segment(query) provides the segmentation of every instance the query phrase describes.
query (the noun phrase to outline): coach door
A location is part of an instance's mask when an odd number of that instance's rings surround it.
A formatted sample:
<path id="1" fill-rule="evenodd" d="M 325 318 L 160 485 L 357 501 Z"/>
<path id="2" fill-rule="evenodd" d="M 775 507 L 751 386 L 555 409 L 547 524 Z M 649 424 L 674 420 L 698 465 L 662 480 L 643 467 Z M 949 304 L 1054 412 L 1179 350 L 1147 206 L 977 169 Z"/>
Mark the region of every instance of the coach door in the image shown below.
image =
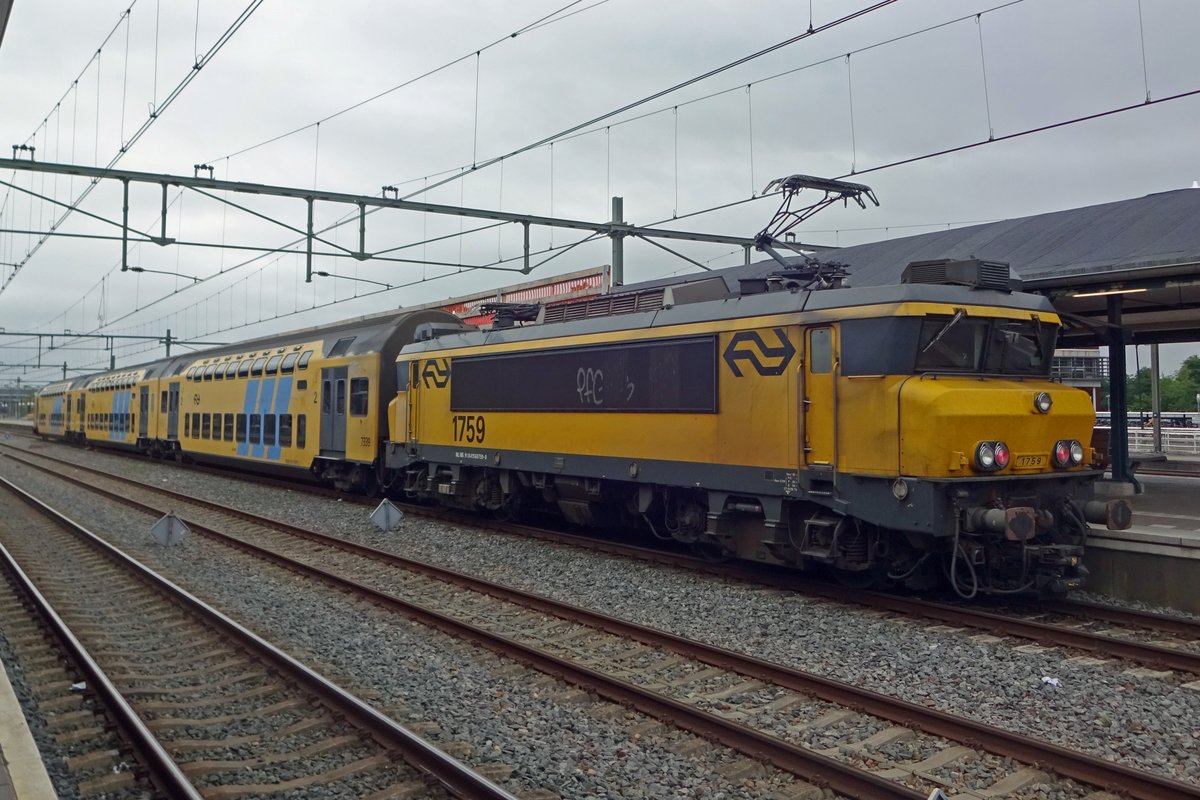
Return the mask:
<path id="1" fill-rule="evenodd" d="M 834 385 L 834 332 L 832 327 L 814 327 L 806 330 L 805 384 L 804 391 L 804 440 L 805 460 L 810 465 L 834 465 L 836 456 L 836 411 Z"/>
<path id="2" fill-rule="evenodd" d="M 347 419 L 346 414 L 348 367 L 322 368 L 321 411 L 321 429 L 320 438 L 321 456 L 345 456 Z"/>
<path id="3" fill-rule="evenodd" d="M 169 384 L 167 395 L 167 409 L 168 414 L 167 429 L 167 438 L 170 440 L 175 440 L 179 438 L 179 408 L 180 382 L 173 382 Z"/>
<path id="4" fill-rule="evenodd" d="M 148 432 L 150 391 L 148 386 L 142 386 L 140 389 L 139 410 L 138 433 L 139 438 L 148 438 Z"/>

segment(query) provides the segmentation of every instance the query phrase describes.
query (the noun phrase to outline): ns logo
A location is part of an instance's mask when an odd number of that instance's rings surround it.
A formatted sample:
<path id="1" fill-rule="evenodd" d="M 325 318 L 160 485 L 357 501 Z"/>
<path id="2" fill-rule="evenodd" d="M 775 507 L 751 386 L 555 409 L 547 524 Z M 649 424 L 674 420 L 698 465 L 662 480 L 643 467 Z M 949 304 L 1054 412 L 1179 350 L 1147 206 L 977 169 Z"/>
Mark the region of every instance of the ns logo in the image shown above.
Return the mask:
<path id="1" fill-rule="evenodd" d="M 450 380 L 450 367 L 448 359 L 432 359 L 424 362 L 421 372 L 422 385 L 426 388 L 444 388 Z"/>
<path id="2" fill-rule="evenodd" d="M 740 361 L 746 363 L 762 376 L 775 376 L 783 373 L 795 354 L 795 348 L 787 338 L 785 330 L 781 328 L 775 328 L 770 331 L 779 344 L 768 343 L 758 331 L 743 331 L 736 334 L 731 338 L 722 355 L 731 372 L 737 377 L 743 377 Z"/>

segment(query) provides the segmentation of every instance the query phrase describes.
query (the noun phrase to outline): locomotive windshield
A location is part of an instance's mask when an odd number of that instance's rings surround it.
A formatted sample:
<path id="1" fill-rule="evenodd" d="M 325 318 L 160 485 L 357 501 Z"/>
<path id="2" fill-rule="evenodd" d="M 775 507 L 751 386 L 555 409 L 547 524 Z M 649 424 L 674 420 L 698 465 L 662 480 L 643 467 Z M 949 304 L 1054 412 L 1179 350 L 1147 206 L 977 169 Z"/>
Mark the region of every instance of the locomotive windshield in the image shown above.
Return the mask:
<path id="1" fill-rule="evenodd" d="M 1027 320 L 974 317 L 957 312 L 953 315 L 846 320 L 842 324 L 842 373 L 847 375 L 912 374 L 936 372 L 1007 375 L 1049 376 L 1058 326 Z"/>

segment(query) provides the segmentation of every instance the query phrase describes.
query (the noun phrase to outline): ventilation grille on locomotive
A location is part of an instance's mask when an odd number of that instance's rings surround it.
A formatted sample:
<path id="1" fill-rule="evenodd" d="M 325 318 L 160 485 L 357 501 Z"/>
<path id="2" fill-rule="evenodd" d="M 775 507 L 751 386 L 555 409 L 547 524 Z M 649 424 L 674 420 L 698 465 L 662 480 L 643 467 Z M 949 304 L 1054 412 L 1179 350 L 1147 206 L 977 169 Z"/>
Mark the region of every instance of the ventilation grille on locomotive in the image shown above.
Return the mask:
<path id="1" fill-rule="evenodd" d="M 581 300 L 567 301 L 550 304 L 545 307 L 543 323 L 558 322 L 660 309 L 663 307 L 664 289 L 656 288 L 634 293 L 613 294 Z"/>
<path id="2" fill-rule="evenodd" d="M 1017 287 L 1019 280 L 1013 279 L 1008 262 L 988 261 L 977 259 L 957 260 L 944 259 L 938 260 L 912 262 L 902 272 L 901 283 L 952 284 L 1005 291 L 1010 291 Z"/>

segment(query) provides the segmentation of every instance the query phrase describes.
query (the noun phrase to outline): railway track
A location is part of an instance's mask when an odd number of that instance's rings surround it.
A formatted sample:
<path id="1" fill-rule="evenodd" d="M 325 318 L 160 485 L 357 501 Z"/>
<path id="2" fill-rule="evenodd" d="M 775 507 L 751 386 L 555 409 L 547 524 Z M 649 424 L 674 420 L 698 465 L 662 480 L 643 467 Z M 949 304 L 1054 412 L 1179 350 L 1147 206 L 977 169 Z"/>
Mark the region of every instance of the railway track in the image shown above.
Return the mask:
<path id="1" fill-rule="evenodd" d="M 146 492 L 171 497 L 205 534 L 310 575 L 362 593 L 430 624 L 448 629 L 551 674 L 568 675 L 571 683 L 619 702 L 629 703 L 671 724 L 680 725 L 815 781 L 822 781 L 851 796 L 913 796 L 885 794 L 908 787 L 855 785 L 845 777 L 830 778 L 831 770 L 873 763 L 872 776 L 916 783 L 922 792 L 939 785 L 938 771 L 980 749 L 1030 764 L 1051 765 L 1058 773 L 1092 785 L 1118 787 L 1134 798 L 1200 797 L 1200 789 L 958 717 L 740 654 L 408 559 L 135 482 L 123 483 L 118 491 L 101 489 L 92 478 L 83 485 L 127 503 L 139 502 L 130 493 Z M 822 731 L 862 712 L 879 719 L 875 732 L 855 746 L 821 747 Z M 995 788 L 1043 779 L 1036 771 L 998 767 Z M 902 765 L 879 755 L 897 741 L 926 755 Z M 396 581 L 396 567 L 410 574 L 394 592 L 422 601 L 418 604 L 373 587 Z M 237 527 L 247 522 L 254 528 L 232 538 L 210 526 Z M 595 652 L 607 652 L 603 665 L 595 662 Z M 590 662 L 577 672 L 579 659 Z"/>
<path id="2" fill-rule="evenodd" d="M 157 791 L 172 798 L 221 798 L 320 787 L 323 792 L 409 794 L 514 800 L 514 796 L 438 750 L 280 650 L 6 480 L 0 479 L 5 498 L 0 503 L 8 523 L 0 528 L 6 572 L 36 606 L 44 623 L 69 651 L 73 662 L 86 677 L 86 690 L 97 698 Z"/>
<path id="3" fill-rule="evenodd" d="M 1065 600 L 1045 600 L 1034 606 L 1021 606 L 1003 614 L 995 608 L 933 601 L 895 594 L 846 588 L 784 570 L 713 561 L 676 550 L 645 547 L 534 526 L 488 519 L 459 512 L 403 503 L 404 512 L 444 521 L 582 547 L 586 549 L 667 564 L 748 583 L 765 585 L 791 592 L 799 592 L 840 603 L 868 607 L 881 612 L 921 617 L 955 627 L 964 627 L 990 634 L 1024 639 L 1036 644 L 1070 648 L 1096 657 L 1127 659 L 1153 670 L 1177 670 L 1200 675 L 1200 622 L 1181 617 Z M 1088 623 L 1098 621 L 1124 627 L 1089 630 L 1075 623 L 1059 624 L 1043 621 L 1048 613 Z M 321 489 L 330 496 L 366 507 L 378 501 Z M 247 475 L 247 479 L 295 491 L 295 484 Z M 77 463 L 38 452 L 36 456 L 83 469 Z M 229 478 L 228 472 L 188 464 L 189 468 Z"/>

